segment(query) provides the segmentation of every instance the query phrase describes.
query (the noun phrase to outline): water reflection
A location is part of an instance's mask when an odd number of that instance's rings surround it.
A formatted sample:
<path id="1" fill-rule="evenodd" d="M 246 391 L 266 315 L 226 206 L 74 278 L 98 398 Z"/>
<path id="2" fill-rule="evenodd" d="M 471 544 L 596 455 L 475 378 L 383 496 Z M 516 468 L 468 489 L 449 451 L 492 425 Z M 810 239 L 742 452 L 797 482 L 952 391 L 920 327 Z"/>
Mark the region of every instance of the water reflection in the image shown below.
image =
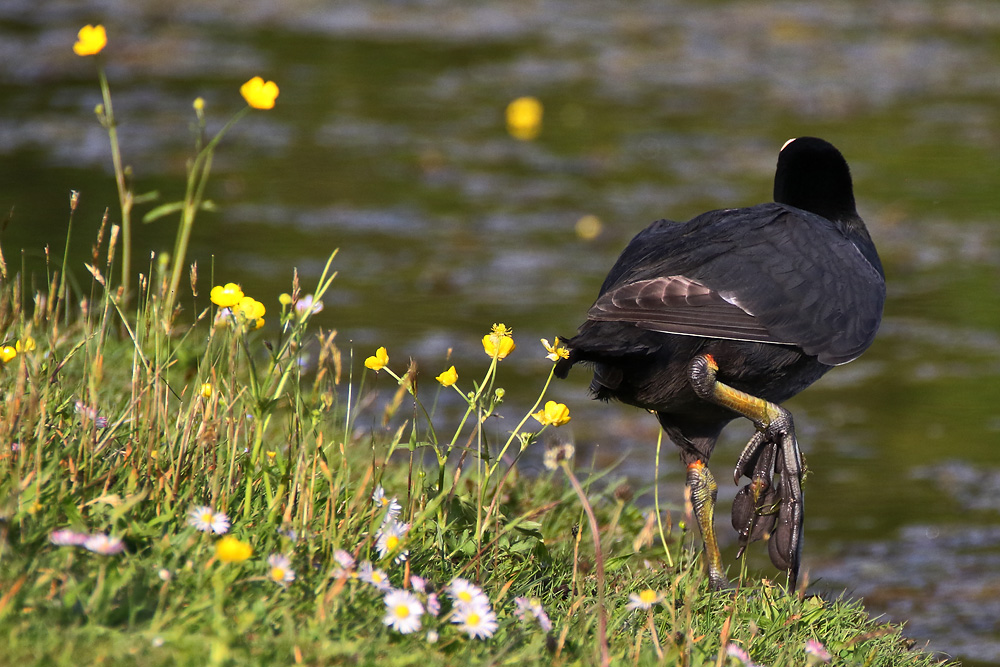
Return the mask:
<path id="1" fill-rule="evenodd" d="M 335 4 L 244 0 L 236 14 L 228 3 L 6 1 L 0 8 L 0 211 L 15 206 L 14 222 L 2 237 L 6 253 L 26 247 L 26 266 L 37 269 L 43 243 L 62 247 L 69 189 L 84 192 L 75 227 L 74 260 L 81 267 L 105 207 L 116 201 L 105 135 L 91 113 L 99 97 L 92 66 L 69 49 L 79 25 L 101 19 L 109 26 L 108 66 L 126 161 L 134 166 L 137 189 L 179 198 L 190 145 L 191 99 L 204 96 L 212 130 L 241 106 L 237 87 L 260 73 L 282 85 L 277 109 L 239 123 L 219 150 L 210 194 L 222 211 L 201 218 L 191 246 L 194 258 L 261 297 L 287 290 L 294 265 L 308 285 L 338 246 L 336 287 L 320 319 L 366 355 L 379 344 L 438 373 L 450 348 L 460 370 L 482 364 L 479 339 L 494 321 L 513 325 L 520 347 L 502 369 L 509 396 L 532 395 L 548 368 L 538 338 L 571 333 L 626 240 L 651 220 L 767 200 L 777 149 L 790 135 L 815 134 L 834 141 L 854 168 L 858 201 L 887 268 L 889 294 L 883 331 L 870 351 L 791 402 L 810 468 L 805 563 L 821 590 L 851 589 L 866 596 L 871 609 L 911 620 L 910 635 L 977 663 L 1000 662 L 998 629 L 985 622 L 948 623 L 954 613 L 997 617 L 986 598 L 961 592 L 996 585 L 987 578 L 1000 547 L 991 536 L 1000 522 L 993 505 L 971 509 L 962 498 L 997 475 L 997 398 L 1000 394 L 1000 230 L 993 219 L 1000 206 L 998 87 L 1000 7 L 990 2 L 827 3 L 635 2 L 609 9 L 607 3 L 544 1 L 510 7 L 449 1 Z M 590 403 L 583 372 L 553 390 L 574 409 L 573 434 L 604 463 L 625 458 L 621 471 L 647 481 L 657 425 L 638 410 Z M 515 141 L 503 130 L 505 104 L 527 93 L 545 103 L 544 129 L 534 142 Z M 173 227 L 159 223 L 137 230 L 137 248 L 160 250 L 172 245 Z M 722 477 L 749 431 L 734 424 L 712 463 Z M 586 213 L 604 222 L 600 236 L 582 241 L 573 226 Z M 667 492 L 679 500 L 681 475 L 673 470 Z M 953 474 L 943 461 L 986 476 Z M 966 550 L 974 540 L 977 561 L 967 567 Z M 760 553 L 760 571 L 773 572 Z"/>

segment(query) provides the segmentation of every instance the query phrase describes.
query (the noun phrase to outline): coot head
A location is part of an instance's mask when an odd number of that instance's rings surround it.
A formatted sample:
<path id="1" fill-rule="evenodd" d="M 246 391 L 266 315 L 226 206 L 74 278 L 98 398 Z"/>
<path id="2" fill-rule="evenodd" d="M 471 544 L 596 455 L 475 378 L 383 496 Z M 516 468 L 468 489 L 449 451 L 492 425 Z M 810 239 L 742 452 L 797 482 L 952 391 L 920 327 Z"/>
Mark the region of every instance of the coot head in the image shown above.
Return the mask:
<path id="1" fill-rule="evenodd" d="M 786 142 L 779 154 L 774 183 L 774 201 L 814 213 L 833 221 L 842 221 L 857 217 L 852 181 L 848 164 L 840 152 L 825 140 L 813 137 L 798 137 Z"/>

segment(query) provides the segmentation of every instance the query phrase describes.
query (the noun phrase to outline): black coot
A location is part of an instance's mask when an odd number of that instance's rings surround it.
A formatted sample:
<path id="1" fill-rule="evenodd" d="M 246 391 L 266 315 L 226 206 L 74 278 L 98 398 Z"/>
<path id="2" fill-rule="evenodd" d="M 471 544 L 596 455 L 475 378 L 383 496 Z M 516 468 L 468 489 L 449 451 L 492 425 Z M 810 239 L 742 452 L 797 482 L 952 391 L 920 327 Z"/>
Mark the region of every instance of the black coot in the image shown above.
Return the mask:
<path id="1" fill-rule="evenodd" d="M 789 587 L 794 589 L 800 561 L 803 505 L 801 460 L 790 413 L 778 405 L 813 383 L 833 366 L 854 360 L 870 346 L 880 324 L 885 294 L 884 274 L 876 249 L 856 209 L 849 167 L 838 149 L 820 138 L 804 137 L 786 142 L 779 154 L 774 185 L 774 203 L 706 212 L 685 223 L 663 220 L 652 223 L 629 243 L 610 272 L 577 335 L 565 342 L 571 353 L 556 366 L 556 374 L 564 378 L 573 365 L 582 361 L 593 365 L 592 391 L 598 399 L 614 399 L 655 412 L 668 437 L 679 446 L 704 543 L 710 579 L 715 588 L 727 585 L 713 529 L 716 483 L 706 466 L 721 430 L 740 415 L 753 421 L 758 431 L 739 457 L 735 472 L 736 483 L 745 474 L 751 481 L 738 494 L 731 514 L 742 545 L 769 534 L 769 553 L 776 566 L 789 571 Z"/>

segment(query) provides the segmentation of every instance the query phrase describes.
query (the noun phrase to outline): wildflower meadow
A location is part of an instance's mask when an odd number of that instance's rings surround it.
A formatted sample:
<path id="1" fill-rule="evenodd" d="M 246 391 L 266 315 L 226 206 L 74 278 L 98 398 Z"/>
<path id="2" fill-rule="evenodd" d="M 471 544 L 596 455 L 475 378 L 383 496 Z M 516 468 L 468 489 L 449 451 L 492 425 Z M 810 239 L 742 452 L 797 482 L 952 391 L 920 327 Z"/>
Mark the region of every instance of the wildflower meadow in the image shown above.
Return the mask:
<path id="1" fill-rule="evenodd" d="M 567 353 L 558 340 L 520 340 L 517 322 L 483 322 L 481 363 L 467 368 L 443 357 L 435 367 L 418 367 L 404 350 L 342 347 L 343 334 L 312 322 L 336 288 L 336 248 L 315 284 L 305 284 L 290 266 L 288 284 L 273 294 L 244 294 L 240 275 L 210 276 L 187 249 L 199 215 L 211 208 L 206 197 L 213 159 L 229 129 L 248 113 L 282 113 L 279 85 L 253 73 L 232 88 L 233 117 L 210 136 L 201 97 L 192 103 L 195 134 L 183 199 L 150 207 L 144 218 L 176 220 L 177 238 L 170 251 L 131 247 L 135 195 L 124 172 L 104 57 L 109 36 L 101 25 L 84 27 L 65 53 L 93 60 L 103 99 L 95 118 L 107 131 L 119 198 L 100 226 L 92 260 L 82 267 L 52 260 L 46 276 L 25 276 L 0 261 L 0 322 L 0 636 L 6 637 L 0 663 L 25 665 L 464 664 L 931 665 L 939 660 L 908 643 L 898 627 L 870 618 L 858 601 L 786 588 L 741 569 L 735 589 L 712 593 L 684 507 L 637 506 L 633 488 L 609 471 L 589 469 L 566 440 L 545 441 L 572 419 L 572 407 L 547 398 L 555 361 Z M 536 361 L 538 393 L 512 401 L 502 386 L 505 362 L 518 354 Z M 532 98 L 513 102 L 505 117 L 514 140 L 531 141 L 540 130 L 542 103 Z M 546 472 L 530 478 L 519 471 L 519 459 L 534 449 Z M 443 392 L 453 392 L 461 408 L 454 415 L 436 409 Z M 146 273 L 133 260 L 141 253 L 160 257 Z M 77 199 L 67 192 L 70 231 Z M 511 403 L 532 406 L 521 414 L 506 408 Z M 80 289 L 66 275 L 88 276 Z"/>

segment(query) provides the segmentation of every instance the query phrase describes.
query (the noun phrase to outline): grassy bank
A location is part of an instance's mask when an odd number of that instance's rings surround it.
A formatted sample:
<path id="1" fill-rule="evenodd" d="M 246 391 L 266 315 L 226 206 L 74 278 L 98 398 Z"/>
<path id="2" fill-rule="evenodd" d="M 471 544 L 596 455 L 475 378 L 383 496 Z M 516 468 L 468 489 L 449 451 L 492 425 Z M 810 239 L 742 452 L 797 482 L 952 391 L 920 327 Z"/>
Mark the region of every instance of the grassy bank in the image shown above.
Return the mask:
<path id="1" fill-rule="evenodd" d="M 257 331 L 259 308 L 218 285 L 210 298 L 192 296 L 197 322 L 164 324 L 165 279 L 141 280 L 140 308 L 126 314 L 96 277 L 84 308 L 57 292 L 28 294 L 17 275 L 3 287 L 0 312 L 12 352 L 0 375 L 2 393 L 0 483 L 3 538 L 0 575 L 0 631 L 11 638 L 2 660 L 8 664 L 277 664 L 466 662 L 599 664 L 605 655 L 616 663 L 742 664 L 744 651 L 755 664 L 819 664 L 823 646 L 839 663 L 876 665 L 935 664 L 931 656 L 910 650 L 896 628 L 870 620 L 858 603 L 787 592 L 767 581 L 745 580 L 737 590 L 712 594 L 703 575 L 695 539 L 665 510 L 659 514 L 631 503 L 632 490 L 595 471 L 581 471 L 568 447 L 547 451 L 550 472 L 532 480 L 518 475 L 516 459 L 570 416 L 541 396 L 529 415 L 503 419 L 502 356 L 519 353 L 506 326 L 485 334 L 482 368 L 423 372 L 383 350 L 351 365 L 332 331 L 313 330 L 308 322 L 326 290 L 336 288 L 329 270 L 308 299 L 295 284 L 276 306 L 278 326 Z M 449 421 L 433 414 L 440 392 L 456 390 L 469 408 Z M 406 612 L 386 606 L 391 591 L 405 591 Z M 539 389 L 547 387 L 545 361 L 539 362 Z"/>
<path id="2" fill-rule="evenodd" d="M 457 369 L 445 358 L 434 369 L 415 367 L 405 350 L 341 350 L 337 333 L 311 324 L 335 284 L 335 252 L 316 285 L 301 285 L 291 268 L 288 292 L 277 298 L 242 294 L 237 275 L 210 284 L 185 257 L 196 215 L 210 206 L 204 197 L 214 152 L 225 132 L 249 110 L 273 107 L 278 87 L 255 77 L 240 90 L 248 104 L 212 139 L 205 137 L 204 102 L 195 101 L 196 139 L 184 200 L 153 207 L 145 218 L 178 216 L 178 235 L 170 260 L 154 261 L 148 275 L 132 271 L 129 227 L 135 196 L 120 160 L 108 81 L 99 69 L 104 102 L 97 115 L 108 131 L 120 194 L 118 225 L 102 224 L 86 273 L 53 259 L 45 276 L 25 277 L 0 262 L 0 580 L 0 663 L 13 665 L 396 664 L 561 664 L 803 665 L 808 664 L 931 665 L 936 659 L 909 646 L 896 627 L 871 620 L 858 602 L 784 591 L 781 585 L 740 575 L 735 590 L 710 592 L 686 511 L 636 506 L 630 486 L 575 460 L 572 447 L 551 436 L 571 418 L 570 408 L 545 398 L 559 342 L 517 340 L 509 326 L 484 323 L 480 366 Z M 505 359 L 527 351 L 538 360 L 538 393 L 510 402 L 535 405 L 522 415 L 506 409 L 503 379 Z M 545 447 L 546 474 L 529 479 L 519 474 L 518 461 L 524 452 Z M 103 29 L 81 32 L 79 56 L 101 55 Z M 90 276 L 84 287 L 70 290 L 69 272 Z M 461 408 L 439 414 L 443 391 Z"/>

